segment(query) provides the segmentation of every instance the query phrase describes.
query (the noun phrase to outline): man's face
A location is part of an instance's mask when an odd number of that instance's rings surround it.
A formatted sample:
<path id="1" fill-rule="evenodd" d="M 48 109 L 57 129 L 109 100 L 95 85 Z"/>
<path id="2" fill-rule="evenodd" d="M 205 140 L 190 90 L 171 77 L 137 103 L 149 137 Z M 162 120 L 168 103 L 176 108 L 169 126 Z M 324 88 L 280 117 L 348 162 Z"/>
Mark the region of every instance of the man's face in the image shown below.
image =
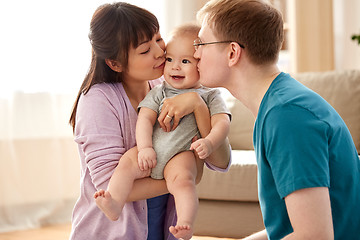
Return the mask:
<path id="1" fill-rule="evenodd" d="M 200 74 L 200 83 L 205 86 L 210 87 L 224 87 L 224 82 L 227 78 L 228 69 L 227 58 L 228 43 L 221 44 L 216 44 L 200 45 L 194 53 L 194 57 L 199 59 L 198 65 L 198 70 Z M 206 20 L 203 21 L 201 29 L 199 33 L 199 38 L 202 43 L 214 42 L 219 41 L 215 36 L 212 29 L 208 24 Z"/>

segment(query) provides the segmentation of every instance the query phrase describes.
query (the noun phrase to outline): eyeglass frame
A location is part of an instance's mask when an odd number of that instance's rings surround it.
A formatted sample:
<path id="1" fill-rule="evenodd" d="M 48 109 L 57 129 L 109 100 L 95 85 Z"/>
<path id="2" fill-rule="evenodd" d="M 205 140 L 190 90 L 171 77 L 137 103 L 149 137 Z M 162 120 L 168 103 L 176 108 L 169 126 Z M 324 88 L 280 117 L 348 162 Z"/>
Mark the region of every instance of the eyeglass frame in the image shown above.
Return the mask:
<path id="1" fill-rule="evenodd" d="M 238 43 L 241 48 L 245 49 L 245 46 L 235 41 L 228 40 L 224 41 L 216 41 L 203 43 L 200 38 L 198 38 L 194 40 L 193 45 L 195 47 L 195 51 L 196 50 L 201 46 L 212 44 L 225 43 L 229 43 L 234 42 Z"/>

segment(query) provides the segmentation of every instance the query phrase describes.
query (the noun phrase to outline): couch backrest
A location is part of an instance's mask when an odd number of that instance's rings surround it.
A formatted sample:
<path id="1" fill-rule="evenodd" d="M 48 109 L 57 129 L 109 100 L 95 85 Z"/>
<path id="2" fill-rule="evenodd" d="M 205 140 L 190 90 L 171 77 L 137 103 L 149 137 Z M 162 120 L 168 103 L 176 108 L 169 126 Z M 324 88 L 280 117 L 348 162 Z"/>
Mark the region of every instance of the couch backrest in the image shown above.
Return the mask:
<path id="1" fill-rule="evenodd" d="M 343 71 L 317 72 L 312 72 L 292 74 L 293 77 L 320 95 L 333 106 L 343 119 L 348 127 L 355 143 L 358 153 L 360 153 L 360 70 L 345 70 Z M 247 150 L 253 149 L 252 138 L 254 120 L 255 120 L 250 111 L 239 101 L 232 97 L 226 97 L 226 101 L 229 108 L 232 113 L 233 117 L 230 129 L 229 138 L 232 149 Z"/>

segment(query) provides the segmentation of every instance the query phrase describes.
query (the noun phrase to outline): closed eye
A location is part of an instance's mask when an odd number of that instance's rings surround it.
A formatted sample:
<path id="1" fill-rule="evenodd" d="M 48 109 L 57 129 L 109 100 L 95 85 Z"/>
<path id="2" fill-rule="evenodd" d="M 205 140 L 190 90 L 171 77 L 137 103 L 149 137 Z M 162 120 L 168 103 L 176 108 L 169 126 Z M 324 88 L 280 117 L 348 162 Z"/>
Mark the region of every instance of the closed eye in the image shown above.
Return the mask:
<path id="1" fill-rule="evenodd" d="M 150 47 L 149 49 L 145 51 L 140 53 L 141 54 L 146 54 L 150 51 Z"/>

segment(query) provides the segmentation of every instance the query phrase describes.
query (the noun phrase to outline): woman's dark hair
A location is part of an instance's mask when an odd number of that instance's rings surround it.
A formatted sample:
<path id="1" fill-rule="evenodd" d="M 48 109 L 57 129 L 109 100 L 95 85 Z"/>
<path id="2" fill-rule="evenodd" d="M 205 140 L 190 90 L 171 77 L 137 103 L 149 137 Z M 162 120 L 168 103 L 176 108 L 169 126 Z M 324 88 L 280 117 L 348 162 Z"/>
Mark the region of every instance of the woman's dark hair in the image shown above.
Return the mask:
<path id="1" fill-rule="evenodd" d="M 101 6 L 95 11 L 90 24 L 90 28 L 89 37 L 92 48 L 92 57 L 90 67 L 86 76 L 81 86 L 74 104 L 69 122 L 71 126 L 75 129 L 76 113 L 80 96 L 87 93 L 92 86 L 98 83 L 108 82 L 107 83 L 121 82 L 123 77 L 123 73 L 113 71 L 105 62 L 106 59 L 115 60 L 119 62 L 123 70 L 126 71 L 128 63 L 128 54 L 131 47 L 137 48 L 140 43 L 146 40 L 151 40 L 155 34 L 159 31 L 159 25 L 156 17 L 151 13 L 145 9 L 123 2 L 118 2 L 111 4 L 105 4 Z"/>

